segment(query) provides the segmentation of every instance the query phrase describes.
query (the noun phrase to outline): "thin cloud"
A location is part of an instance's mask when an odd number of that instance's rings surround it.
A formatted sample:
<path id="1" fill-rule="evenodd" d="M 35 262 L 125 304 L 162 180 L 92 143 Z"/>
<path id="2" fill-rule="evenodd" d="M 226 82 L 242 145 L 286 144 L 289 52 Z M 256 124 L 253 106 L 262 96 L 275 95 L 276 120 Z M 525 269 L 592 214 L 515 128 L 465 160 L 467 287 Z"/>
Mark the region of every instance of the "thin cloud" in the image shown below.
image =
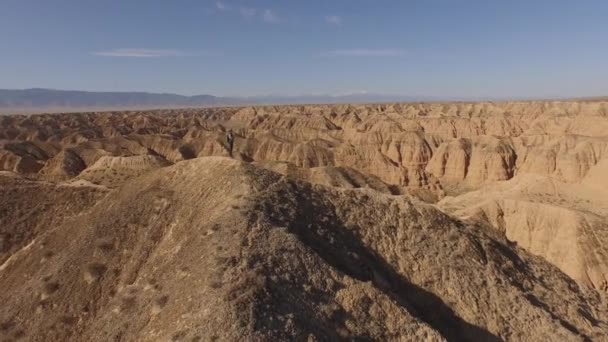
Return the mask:
<path id="1" fill-rule="evenodd" d="M 336 15 L 331 15 L 333 16 L 327 16 L 326 15 L 325 20 L 328 24 L 335 25 L 341 25 L 342 23 L 342 19 L 341 17 Z"/>
<path id="2" fill-rule="evenodd" d="M 216 8 L 221 11 L 226 11 L 230 9 L 225 3 L 221 1 L 217 1 L 216 4 Z"/>
<path id="3" fill-rule="evenodd" d="M 248 18 L 253 17 L 256 15 L 257 11 L 255 8 L 251 8 L 241 7 L 240 10 L 241 15 L 244 17 Z"/>
<path id="4" fill-rule="evenodd" d="M 94 52 L 93 54 L 98 56 L 115 57 L 145 58 L 171 57 L 190 56 L 195 55 L 182 50 L 168 49 L 149 49 L 127 48 L 121 49 L 116 49 L 101 51 Z"/>
<path id="5" fill-rule="evenodd" d="M 280 17 L 273 11 L 269 9 L 265 9 L 267 10 L 264 10 L 262 17 L 265 22 L 270 23 L 276 23 L 280 22 Z"/>
<path id="6" fill-rule="evenodd" d="M 264 9 L 264 10 L 252 7 L 240 6 L 242 7 L 232 7 L 224 1 L 216 1 L 215 4 L 217 11 L 222 12 L 226 12 L 231 11 L 239 13 L 244 19 L 258 18 L 263 21 L 267 23 L 278 23 L 282 21 L 282 19 L 274 10 L 270 9 Z"/>
<path id="7" fill-rule="evenodd" d="M 356 49 L 339 49 L 327 51 L 321 54 L 322 56 L 331 57 L 338 57 L 342 56 L 349 57 L 394 57 L 401 56 L 405 54 L 405 50 L 395 48 L 383 49 L 358 48 Z"/>

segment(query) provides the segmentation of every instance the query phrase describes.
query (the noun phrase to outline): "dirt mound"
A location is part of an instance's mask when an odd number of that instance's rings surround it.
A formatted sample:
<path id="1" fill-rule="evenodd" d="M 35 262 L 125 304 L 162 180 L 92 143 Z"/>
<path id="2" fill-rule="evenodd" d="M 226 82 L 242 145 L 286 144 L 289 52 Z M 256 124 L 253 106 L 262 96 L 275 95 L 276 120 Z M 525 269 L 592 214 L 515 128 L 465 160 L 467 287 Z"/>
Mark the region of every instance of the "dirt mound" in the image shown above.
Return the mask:
<path id="1" fill-rule="evenodd" d="M 104 156 L 100 158 L 92 165 L 81 172 L 77 179 L 86 180 L 94 184 L 102 185 L 110 187 L 114 187 L 129 179 L 140 175 L 152 170 L 170 165 L 171 163 L 161 157 L 153 155 L 141 155 L 143 156 L 117 157 Z"/>
<path id="2" fill-rule="evenodd" d="M 510 244 L 501 235 L 481 226 L 465 225 L 431 206 L 405 196 L 390 196 L 371 190 L 348 190 L 294 181 L 246 163 L 224 158 L 198 158 L 145 174 L 104 197 L 90 211 L 54 225 L 37 236 L 27 247 L 13 253 L 0 269 L 0 299 L 4 304 L 0 312 L 4 336 L 19 336 L 31 340 L 202 340 L 218 338 L 225 340 L 338 339 L 410 340 L 551 340 L 572 341 L 606 339 L 606 308 L 596 292 L 587 292 L 550 264 Z"/>
<path id="3" fill-rule="evenodd" d="M 67 179 L 75 177 L 81 173 L 86 168 L 86 164 L 77 153 L 69 149 L 61 151 L 45 164 L 45 165 L 39 172 L 43 178 L 52 179 Z"/>
<path id="4" fill-rule="evenodd" d="M 342 188 L 349 189 L 369 188 L 385 194 L 402 194 L 407 193 L 406 189 L 395 186 L 391 186 L 385 183 L 375 176 L 368 176 L 348 167 L 324 167 L 306 168 L 298 167 L 291 163 L 287 162 L 256 162 L 255 164 L 261 167 L 281 174 L 293 179 L 302 180 L 311 183 Z"/>

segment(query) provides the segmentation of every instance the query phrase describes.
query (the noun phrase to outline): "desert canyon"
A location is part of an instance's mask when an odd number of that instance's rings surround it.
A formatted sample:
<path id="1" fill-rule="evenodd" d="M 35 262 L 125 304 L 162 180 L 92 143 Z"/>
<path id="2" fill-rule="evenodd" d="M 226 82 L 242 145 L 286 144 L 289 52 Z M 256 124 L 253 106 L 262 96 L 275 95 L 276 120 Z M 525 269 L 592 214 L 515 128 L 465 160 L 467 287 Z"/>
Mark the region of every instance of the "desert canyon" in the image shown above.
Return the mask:
<path id="1" fill-rule="evenodd" d="M 267 106 L 0 116 L 0 341 L 326 341 L 330 340 L 443 341 L 608 341 L 608 101 L 599 100 Z M 224 137 L 231 128 L 236 135 L 233 158 L 228 155 Z"/>

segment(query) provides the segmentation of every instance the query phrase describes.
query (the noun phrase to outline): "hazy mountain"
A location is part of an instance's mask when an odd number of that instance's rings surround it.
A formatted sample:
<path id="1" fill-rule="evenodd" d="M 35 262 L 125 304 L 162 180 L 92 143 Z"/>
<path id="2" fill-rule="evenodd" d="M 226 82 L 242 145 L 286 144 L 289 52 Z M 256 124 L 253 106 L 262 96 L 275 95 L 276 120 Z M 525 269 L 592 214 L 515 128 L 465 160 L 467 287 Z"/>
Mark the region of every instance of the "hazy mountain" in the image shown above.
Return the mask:
<path id="1" fill-rule="evenodd" d="M 24 108 L 59 107 L 112 107 L 153 106 L 183 106 L 216 105 L 221 103 L 222 99 L 210 95 L 186 96 L 165 93 L 160 94 L 141 92 L 99 92 L 71 91 L 44 89 L 28 89 L 24 90 L 0 90 L 0 107 L 9 108 Z"/>
<path id="2" fill-rule="evenodd" d="M 350 103 L 433 100 L 433 98 L 414 97 L 360 93 L 336 95 L 319 95 L 285 96 L 277 95 L 246 97 L 220 97 L 209 95 L 186 96 L 168 93 L 124 92 L 98 92 L 38 89 L 12 90 L 0 90 L 0 109 L 59 109 L 107 108 L 164 107 L 209 106 L 255 104 L 288 104 L 327 103 Z"/>

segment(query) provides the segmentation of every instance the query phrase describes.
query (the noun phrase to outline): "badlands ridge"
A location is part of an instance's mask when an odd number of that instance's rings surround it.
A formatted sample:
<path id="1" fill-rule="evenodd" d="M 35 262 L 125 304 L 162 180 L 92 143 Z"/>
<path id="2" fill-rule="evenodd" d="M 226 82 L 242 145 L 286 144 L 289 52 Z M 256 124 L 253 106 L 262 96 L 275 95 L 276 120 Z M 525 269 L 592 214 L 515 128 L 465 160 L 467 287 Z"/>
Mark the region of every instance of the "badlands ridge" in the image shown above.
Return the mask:
<path id="1" fill-rule="evenodd" d="M 279 106 L 65 114 L 0 117 L 0 241 L 0 340 L 69 341 L 343 340 L 512 341 L 607 341 L 608 335 L 608 102 L 598 101 Z M 228 128 L 235 132 L 234 158 L 229 158 L 224 139 Z"/>

